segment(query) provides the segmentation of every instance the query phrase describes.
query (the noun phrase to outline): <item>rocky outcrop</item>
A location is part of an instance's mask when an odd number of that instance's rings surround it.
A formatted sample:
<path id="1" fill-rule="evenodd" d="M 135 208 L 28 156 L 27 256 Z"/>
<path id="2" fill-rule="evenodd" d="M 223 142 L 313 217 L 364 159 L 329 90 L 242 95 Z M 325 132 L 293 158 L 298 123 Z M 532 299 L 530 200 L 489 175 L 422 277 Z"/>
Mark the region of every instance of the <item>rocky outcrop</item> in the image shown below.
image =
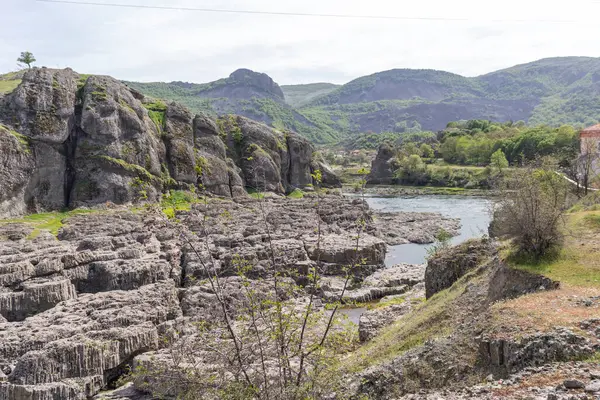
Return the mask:
<path id="1" fill-rule="evenodd" d="M 394 158 L 396 155 L 394 148 L 390 143 L 383 143 L 379 148 L 375 159 L 373 160 L 370 173 L 367 177 L 367 184 L 392 184 L 394 181 L 394 173 L 396 168 L 394 165 Z"/>
<path id="2" fill-rule="evenodd" d="M 450 218 L 437 213 L 397 212 L 375 212 L 374 216 L 379 222 L 380 228 L 377 236 L 384 240 L 390 245 L 396 245 L 410 243 L 428 244 L 436 241 L 436 237 L 440 231 L 444 231 L 453 236 L 459 235 L 461 225 L 460 220 L 454 218 Z"/>
<path id="3" fill-rule="evenodd" d="M 20 85 L 0 103 L 0 121 L 13 130 L 24 136 L 30 145 L 35 167 L 29 177 L 25 196 L 29 212 L 41 209 L 59 209 L 65 207 L 65 183 L 68 179 L 68 166 L 65 146 L 76 125 L 77 81 L 78 75 L 69 69 L 61 70 L 39 69 L 35 68 L 25 74 Z"/>
<path id="4" fill-rule="evenodd" d="M 281 193 L 312 185 L 313 147 L 305 140 L 290 132 L 284 134 L 245 118 L 225 117 L 235 122 L 232 128 L 222 122 L 219 127 L 215 121 L 204 115 L 194 116 L 185 108 L 175 103 L 167 104 L 146 97 L 115 79 L 105 76 L 82 76 L 69 69 L 61 70 L 34 68 L 25 73 L 21 85 L 14 91 L 0 100 L 0 159 L 5 171 L 12 171 L 0 184 L 0 215 L 16 215 L 31 212 L 108 203 L 122 204 L 140 201 L 158 201 L 162 193 L 170 189 L 206 189 L 209 193 L 226 197 L 245 196 L 245 186 Z M 326 182 L 335 184 L 335 178 L 328 170 Z"/>
<path id="5" fill-rule="evenodd" d="M 491 242 L 484 240 L 472 240 L 447 250 L 439 252 L 428 260 L 425 275 L 426 296 L 428 299 L 437 293 L 451 286 L 468 272 L 480 266 L 487 257 L 494 253 L 494 248 Z"/>
<path id="6" fill-rule="evenodd" d="M 314 148 L 307 140 L 297 135 L 277 131 L 262 124 L 243 117 L 228 116 L 222 120 L 222 126 L 227 135 L 227 148 L 228 154 L 242 170 L 242 177 L 247 187 L 256 190 L 283 193 L 292 191 L 297 188 L 301 189 L 311 187 L 314 183 L 311 175 L 318 164 L 313 163 Z M 325 186 L 341 186 L 329 170 L 325 170 Z"/>
<path id="7" fill-rule="evenodd" d="M 30 178 L 35 170 L 35 160 L 29 142 L 26 137 L 19 134 L 0 124 L 0 215 L 12 216 L 26 213 L 30 204 L 31 194 L 31 188 L 29 185 Z"/>

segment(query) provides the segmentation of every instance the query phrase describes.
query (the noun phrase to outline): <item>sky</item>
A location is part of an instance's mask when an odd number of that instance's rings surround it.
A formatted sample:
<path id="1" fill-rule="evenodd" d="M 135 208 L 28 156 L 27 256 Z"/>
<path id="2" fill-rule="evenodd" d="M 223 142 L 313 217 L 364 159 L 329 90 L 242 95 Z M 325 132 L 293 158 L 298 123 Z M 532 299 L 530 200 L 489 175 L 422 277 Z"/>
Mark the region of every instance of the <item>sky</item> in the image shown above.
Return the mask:
<path id="1" fill-rule="evenodd" d="M 361 76 L 395 68 L 423 68 L 443 70 L 467 76 L 475 76 L 545 57 L 570 56 L 600 56 L 600 26 L 597 22 L 600 0 L 476 0 L 220 0 L 74 0 L 100 3 L 296 13 L 386 16 L 418 19 L 377 19 L 285 16 L 132 8 L 39 2 L 35 0 L 0 0 L 2 7 L 0 18 L 0 73 L 18 69 L 16 60 L 22 50 L 32 51 L 38 60 L 37 65 L 58 68 L 70 67 L 81 73 L 110 75 L 123 80 L 208 82 L 225 77 L 238 68 L 247 68 L 268 74 L 279 84 L 326 82 L 342 84 Z"/>

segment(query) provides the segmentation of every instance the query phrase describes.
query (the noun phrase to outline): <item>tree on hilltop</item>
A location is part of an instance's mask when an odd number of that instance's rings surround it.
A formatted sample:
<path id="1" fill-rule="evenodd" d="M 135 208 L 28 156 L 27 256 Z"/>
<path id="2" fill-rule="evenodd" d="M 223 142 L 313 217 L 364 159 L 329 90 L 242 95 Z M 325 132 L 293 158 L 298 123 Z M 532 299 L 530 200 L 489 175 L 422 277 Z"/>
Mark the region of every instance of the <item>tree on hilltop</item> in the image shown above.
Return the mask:
<path id="1" fill-rule="evenodd" d="M 25 64 L 30 68 L 32 63 L 36 62 L 36 60 L 34 56 L 31 52 L 27 51 L 21 53 L 20 57 L 16 60 L 20 63 Z"/>

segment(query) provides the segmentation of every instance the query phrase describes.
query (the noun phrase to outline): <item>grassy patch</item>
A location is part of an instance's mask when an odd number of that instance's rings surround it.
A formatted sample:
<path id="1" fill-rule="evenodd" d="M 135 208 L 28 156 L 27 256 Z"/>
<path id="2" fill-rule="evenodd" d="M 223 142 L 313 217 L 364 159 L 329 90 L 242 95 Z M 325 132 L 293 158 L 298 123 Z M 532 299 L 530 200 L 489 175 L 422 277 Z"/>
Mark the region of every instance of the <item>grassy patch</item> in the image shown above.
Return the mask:
<path id="1" fill-rule="evenodd" d="M 29 147 L 29 139 L 28 137 L 17 132 L 1 124 L 0 125 L 0 132 L 7 133 L 15 137 L 21 146 L 21 147 L 26 153 L 30 153 L 31 151 Z"/>
<path id="2" fill-rule="evenodd" d="M 15 80 L 0 80 L 0 94 L 6 94 L 10 93 L 15 89 L 16 89 L 21 82 L 20 78 Z"/>
<path id="3" fill-rule="evenodd" d="M 43 230 L 47 231 L 56 236 L 63 225 L 64 219 L 77 215 L 87 214 L 95 212 L 99 212 L 97 210 L 77 209 L 71 211 L 59 212 L 41 213 L 28 215 L 22 218 L 16 219 L 10 219 L 0 220 L 0 224 L 15 223 L 24 223 L 32 226 L 33 230 L 28 237 L 28 239 L 34 239 L 40 235 Z"/>
<path id="4" fill-rule="evenodd" d="M 256 190 L 251 188 L 247 188 L 247 193 L 248 193 L 250 197 L 257 199 L 262 199 L 265 197 L 265 193 L 264 192 L 260 192 Z"/>
<path id="5" fill-rule="evenodd" d="M 190 192 L 172 190 L 168 193 L 163 195 L 160 206 L 166 216 L 170 218 L 174 218 L 177 211 L 190 211 L 192 204 L 198 203 L 201 199 L 195 194 Z"/>
<path id="6" fill-rule="evenodd" d="M 600 295 L 600 288 L 585 288 L 573 286 L 567 286 L 558 290 L 544 291 L 501 302 L 492 306 L 491 311 L 492 317 L 486 321 L 486 332 L 493 333 L 495 337 L 503 337 L 508 338 L 550 331 L 558 326 L 565 327 L 579 331 L 579 323 L 584 320 L 598 317 L 598 307 L 588 307 L 582 300 Z"/>
<path id="7" fill-rule="evenodd" d="M 395 297 L 393 298 L 385 301 L 381 301 L 367 304 L 366 308 L 370 310 L 379 309 L 385 308 L 393 305 L 397 305 L 402 304 L 406 302 L 406 299 L 403 297 Z"/>
<path id="8" fill-rule="evenodd" d="M 450 308 L 453 301 L 462 293 L 471 274 L 468 274 L 451 287 L 434 295 L 431 299 L 417 306 L 412 312 L 401 318 L 385 329 L 379 335 L 352 354 L 343 364 L 343 368 L 349 372 L 356 372 L 393 359 L 407 351 L 422 344 L 427 340 L 447 336 L 452 332 L 452 325 L 451 321 L 452 313 Z M 405 299 L 400 298 L 381 303 L 380 307 L 389 306 L 393 302 L 401 302 Z"/>
<path id="9" fill-rule="evenodd" d="M 296 188 L 296 189 L 286 196 L 289 198 L 296 199 L 300 199 L 304 198 L 304 192 L 301 190 Z"/>
<path id="10" fill-rule="evenodd" d="M 600 288 L 600 211 L 586 211 L 584 212 L 574 212 L 567 215 L 564 230 L 566 235 L 563 247 L 547 257 L 537 262 L 524 259 L 507 258 L 508 263 L 515 268 L 541 274 L 568 285 Z"/>
<path id="11" fill-rule="evenodd" d="M 592 214 L 584 216 L 584 222 L 591 228 L 593 229 L 600 230 L 600 215 Z"/>
<path id="12" fill-rule="evenodd" d="M 150 181 L 160 179 L 153 175 L 146 169 L 136 164 L 131 164 L 121 159 L 118 159 L 107 156 L 97 156 L 95 157 L 103 160 L 116 167 L 119 167 L 127 171 L 135 174 L 141 179 L 146 181 Z"/>

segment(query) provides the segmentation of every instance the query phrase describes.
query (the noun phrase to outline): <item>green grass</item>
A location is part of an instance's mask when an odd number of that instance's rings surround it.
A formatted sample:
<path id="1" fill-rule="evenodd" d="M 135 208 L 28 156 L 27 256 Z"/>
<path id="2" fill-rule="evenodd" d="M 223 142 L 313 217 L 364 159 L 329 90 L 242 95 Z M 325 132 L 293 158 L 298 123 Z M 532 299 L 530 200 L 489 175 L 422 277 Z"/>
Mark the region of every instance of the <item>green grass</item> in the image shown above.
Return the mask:
<path id="1" fill-rule="evenodd" d="M 33 227 L 33 230 L 28 237 L 28 239 L 34 239 L 40 235 L 42 231 L 47 231 L 57 237 L 59 230 L 63 227 L 63 223 L 65 219 L 72 216 L 99 212 L 98 210 L 77 209 L 71 211 L 31 214 L 21 218 L 0 220 L 0 224 L 17 223 L 24 223 Z"/>
<path id="2" fill-rule="evenodd" d="M 389 306 L 402 304 L 406 302 L 405 298 L 401 296 L 402 297 L 395 297 L 391 299 L 385 301 L 381 301 L 367 304 L 366 308 L 370 310 L 384 308 Z"/>
<path id="3" fill-rule="evenodd" d="M 301 190 L 296 188 L 296 189 L 286 196 L 289 198 L 294 199 L 300 199 L 304 198 L 304 192 Z"/>
<path id="4" fill-rule="evenodd" d="M 163 101 L 159 100 L 155 100 L 149 103 L 144 103 L 143 106 L 148 110 L 148 114 L 150 118 L 154 123 L 161 134 L 165 125 L 167 105 Z"/>
<path id="5" fill-rule="evenodd" d="M 10 80 L 4 81 L 6 80 L 0 80 L 0 94 L 6 94 L 10 93 L 15 89 L 16 89 L 21 82 L 20 78 L 15 80 Z"/>
<path id="6" fill-rule="evenodd" d="M 0 132 L 7 133 L 11 135 L 16 138 L 19 143 L 21 147 L 25 152 L 29 154 L 31 151 L 29 147 L 29 139 L 28 137 L 17 132 L 1 124 L 0 125 Z"/>
<path id="7" fill-rule="evenodd" d="M 466 284 L 473 274 L 467 274 L 451 287 L 436 294 L 426 301 L 417 306 L 411 313 L 395 322 L 384 330 L 371 341 L 367 343 L 349 356 L 344 362 L 342 368 L 349 372 L 358 372 L 371 366 L 380 364 L 393 359 L 413 348 L 423 344 L 427 340 L 448 336 L 452 330 L 450 321 L 451 315 L 451 305 L 464 291 Z M 403 302 L 401 299 L 393 299 L 382 307 L 394 302 Z"/>
<path id="8" fill-rule="evenodd" d="M 600 212 L 594 211 L 569 213 L 564 229 L 566 236 L 563 247 L 541 260 L 536 262 L 531 260 L 514 258 L 509 253 L 505 256 L 512 267 L 540 274 L 569 285 L 584 287 L 593 287 L 600 288 Z"/>
<path id="9" fill-rule="evenodd" d="M 251 188 L 247 188 L 247 193 L 248 191 L 249 196 L 255 199 L 263 199 L 265 198 L 265 194 L 264 192 L 260 192 L 256 190 Z"/>
<path id="10" fill-rule="evenodd" d="M 169 218 L 175 218 L 176 212 L 179 211 L 190 211 L 192 204 L 199 203 L 202 199 L 195 194 L 187 191 L 172 190 L 168 193 L 163 195 L 160 206 L 164 214 Z"/>

